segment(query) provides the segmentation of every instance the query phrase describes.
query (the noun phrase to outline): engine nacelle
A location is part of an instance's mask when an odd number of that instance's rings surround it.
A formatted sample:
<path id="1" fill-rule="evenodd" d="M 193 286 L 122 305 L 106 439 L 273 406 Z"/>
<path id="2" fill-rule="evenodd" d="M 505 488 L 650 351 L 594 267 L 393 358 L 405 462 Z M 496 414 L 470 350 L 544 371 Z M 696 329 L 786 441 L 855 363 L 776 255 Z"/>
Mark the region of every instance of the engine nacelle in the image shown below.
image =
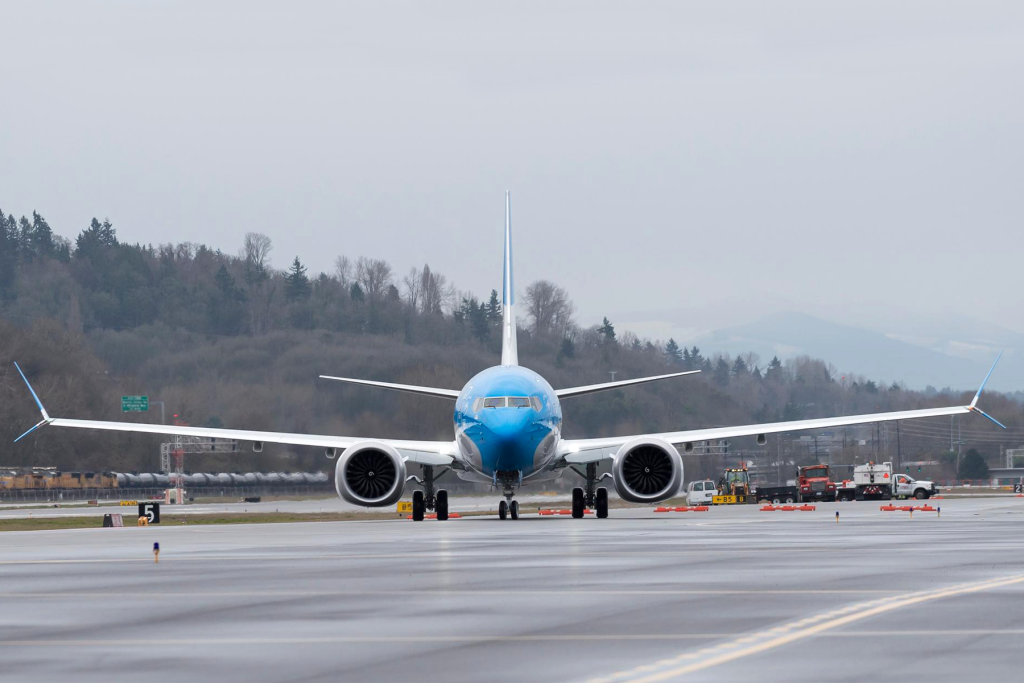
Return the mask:
<path id="1" fill-rule="evenodd" d="M 391 445 L 376 441 L 363 441 L 350 446 L 337 461 L 335 476 L 336 491 L 341 498 L 353 504 L 370 507 L 381 507 L 394 504 L 400 499 L 404 491 L 406 476 L 405 461 Z"/>
<path id="2" fill-rule="evenodd" d="M 624 444 L 616 454 L 612 470 L 613 479 L 617 493 L 624 500 L 636 503 L 653 503 L 675 496 L 679 491 L 683 477 L 683 465 L 681 457 L 675 447 L 664 440 L 648 437 L 641 437 Z"/>

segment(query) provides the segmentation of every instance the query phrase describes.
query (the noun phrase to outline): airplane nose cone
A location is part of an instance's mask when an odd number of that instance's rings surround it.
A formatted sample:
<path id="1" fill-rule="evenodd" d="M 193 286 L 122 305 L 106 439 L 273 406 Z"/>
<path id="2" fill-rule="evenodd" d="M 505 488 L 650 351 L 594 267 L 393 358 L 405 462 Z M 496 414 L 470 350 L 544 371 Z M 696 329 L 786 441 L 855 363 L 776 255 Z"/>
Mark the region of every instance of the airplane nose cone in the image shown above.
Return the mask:
<path id="1" fill-rule="evenodd" d="M 529 416 L 526 410 L 516 410 L 496 411 L 492 414 L 485 416 L 484 424 L 496 439 L 503 441 L 515 440 L 521 437 L 529 422 Z"/>

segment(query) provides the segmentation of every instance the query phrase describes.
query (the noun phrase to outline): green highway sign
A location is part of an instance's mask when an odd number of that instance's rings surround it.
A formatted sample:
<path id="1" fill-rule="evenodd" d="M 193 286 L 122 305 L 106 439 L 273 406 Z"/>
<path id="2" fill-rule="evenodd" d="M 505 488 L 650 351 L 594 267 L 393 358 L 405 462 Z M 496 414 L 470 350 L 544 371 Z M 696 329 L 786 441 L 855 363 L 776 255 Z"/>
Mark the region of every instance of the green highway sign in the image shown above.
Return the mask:
<path id="1" fill-rule="evenodd" d="M 121 403 L 123 413 L 124 412 L 148 412 L 149 402 L 148 396 L 122 396 Z"/>

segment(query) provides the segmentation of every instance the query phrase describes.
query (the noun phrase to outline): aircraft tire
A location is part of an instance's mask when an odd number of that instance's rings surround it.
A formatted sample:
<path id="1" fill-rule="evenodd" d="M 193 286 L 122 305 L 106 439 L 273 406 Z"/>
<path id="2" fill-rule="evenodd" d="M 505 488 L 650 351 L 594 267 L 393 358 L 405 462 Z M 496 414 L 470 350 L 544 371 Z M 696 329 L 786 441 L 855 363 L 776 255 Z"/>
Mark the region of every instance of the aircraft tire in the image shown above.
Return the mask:
<path id="1" fill-rule="evenodd" d="M 512 500 L 509 506 L 509 511 L 511 519 L 515 520 L 519 519 L 519 506 L 518 501 Z"/>
<path id="2" fill-rule="evenodd" d="M 438 521 L 443 521 L 449 519 L 448 500 L 448 491 L 441 489 L 436 492 L 435 509 Z"/>
<path id="3" fill-rule="evenodd" d="M 595 507 L 596 517 L 603 519 L 608 517 L 608 490 L 604 487 L 599 487 L 596 492 Z"/>
<path id="4" fill-rule="evenodd" d="M 579 519 L 584 517 L 584 492 L 582 488 L 578 487 L 572 489 L 572 508 L 571 510 L 573 518 Z"/>
<path id="5" fill-rule="evenodd" d="M 413 492 L 412 509 L 412 517 L 413 521 L 423 521 L 425 516 L 425 500 L 423 491 L 418 490 Z"/>
<path id="6" fill-rule="evenodd" d="M 508 515 L 508 503 L 504 500 L 500 500 L 498 508 L 498 515 L 501 520 L 505 520 Z"/>

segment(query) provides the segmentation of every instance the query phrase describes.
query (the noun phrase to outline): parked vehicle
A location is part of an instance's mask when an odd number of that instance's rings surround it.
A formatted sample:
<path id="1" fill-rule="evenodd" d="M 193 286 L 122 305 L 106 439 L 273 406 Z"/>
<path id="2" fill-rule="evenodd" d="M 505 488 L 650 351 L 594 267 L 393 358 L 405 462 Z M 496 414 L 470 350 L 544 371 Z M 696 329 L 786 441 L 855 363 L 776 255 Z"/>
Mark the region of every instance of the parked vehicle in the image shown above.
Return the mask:
<path id="1" fill-rule="evenodd" d="M 854 467 L 854 482 L 856 489 L 855 497 L 858 501 L 862 500 L 873 499 L 890 500 L 894 494 L 893 485 L 892 466 L 891 462 L 879 463 L 868 462 L 870 463 Z"/>
<path id="2" fill-rule="evenodd" d="M 717 486 L 717 494 L 712 497 L 713 504 L 718 505 L 757 503 L 757 498 L 753 491 L 748 471 L 744 468 L 727 468 Z"/>
<path id="3" fill-rule="evenodd" d="M 916 480 L 906 474 L 896 474 L 893 478 L 895 481 L 895 496 L 898 498 L 907 498 L 912 496 L 917 499 L 927 499 L 938 493 L 938 488 L 932 481 Z"/>
<path id="4" fill-rule="evenodd" d="M 715 482 L 710 480 L 691 481 L 687 488 L 686 495 L 686 504 L 691 506 L 700 505 L 707 505 L 712 504 L 714 496 L 718 493 L 716 487 Z"/>
<path id="5" fill-rule="evenodd" d="M 796 485 L 788 485 L 786 486 L 764 487 L 759 486 L 756 491 L 758 501 L 764 503 L 780 504 L 783 503 L 791 504 L 797 502 L 799 498 L 799 487 Z"/>
<path id="6" fill-rule="evenodd" d="M 818 501 L 835 501 L 837 497 L 836 484 L 831 481 L 829 467 L 826 463 L 815 465 L 798 467 L 799 502 Z"/>

